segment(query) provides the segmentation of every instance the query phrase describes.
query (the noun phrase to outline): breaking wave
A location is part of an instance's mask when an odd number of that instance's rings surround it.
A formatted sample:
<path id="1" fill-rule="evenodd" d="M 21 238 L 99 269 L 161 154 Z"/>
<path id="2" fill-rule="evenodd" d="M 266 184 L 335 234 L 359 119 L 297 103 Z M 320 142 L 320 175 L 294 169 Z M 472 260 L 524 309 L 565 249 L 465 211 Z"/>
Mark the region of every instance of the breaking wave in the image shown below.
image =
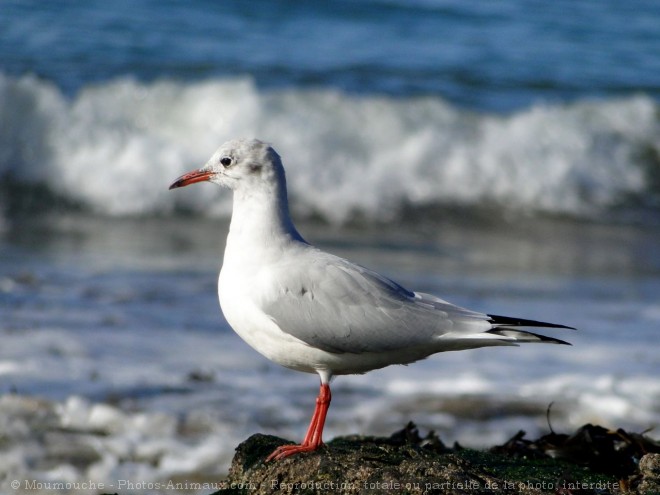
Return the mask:
<path id="1" fill-rule="evenodd" d="M 69 99 L 56 86 L 32 76 L 16 78 L 0 74 L 0 175 L 6 184 L 43 187 L 58 197 L 107 216 L 166 214 L 182 209 L 214 216 L 229 216 L 231 197 L 210 186 L 168 194 L 167 185 L 182 172 L 202 165 L 222 142 L 235 137 L 256 137 L 271 142 L 284 158 L 294 210 L 300 215 L 317 216 L 339 223 L 357 214 L 372 222 L 395 218 L 404 208 L 412 211 L 432 205 L 468 207 L 499 206 L 509 210 L 592 217 L 624 205 L 657 208 L 660 191 L 660 145 L 659 104 L 643 95 L 619 99 L 581 101 L 560 105 L 537 105 L 509 115 L 476 113 L 456 107 L 437 97 L 355 97 L 337 91 L 300 89 L 260 90 L 250 78 L 182 82 L 168 79 L 144 84 L 128 77 L 87 87 Z M 0 201 L 6 208 L 12 187 L 4 187 Z"/>

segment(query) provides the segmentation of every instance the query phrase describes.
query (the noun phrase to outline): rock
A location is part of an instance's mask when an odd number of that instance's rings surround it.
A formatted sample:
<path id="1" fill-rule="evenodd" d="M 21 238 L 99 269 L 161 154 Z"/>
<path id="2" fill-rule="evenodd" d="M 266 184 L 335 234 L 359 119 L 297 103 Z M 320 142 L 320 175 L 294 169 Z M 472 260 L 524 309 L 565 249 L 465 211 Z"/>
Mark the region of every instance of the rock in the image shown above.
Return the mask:
<path id="1" fill-rule="evenodd" d="M 422 438 L 411 422 L 402 430 L 387 438 L 354 436 L 340 437 L 331 441 L 315 452 L 293 456 L 280 461 L 264 462 L 265 458 L 277 447 L 288 442 L 277 437 L 259 434 L 254 435 L 238 446 L 224 489 L 216 494 L 248 493 L 253 494 L 279 493 L 288 494 L 340 493 L 345 494 L 484 494 L 493 495 L 517 493 L 522 494 L 608 494 L 621 493 L 620 485 L 614 476 L 594 474 L 584 467 L 548 457 L 542 459 L 507 455 L 495 452 L 485 452 L 459 448 L 448 449 L 433 432 Z"/>
<path id="2" fill-rule="evenodd" d="M 249 493 L 317 493 L 321 492 L 354 494 L 365 493 L 427 493 L 435 486 L 439 493 L 480 493 L 486 485 L 495 483 L 499 480 L 465 460 L 451 454 L 439 456 L 433 449 L 421 448 L 411 443 L 401 444 L 390 439 L 361 437 L 345 437 L 336 439 L 314 453 L 296 456 L 275 462 L 264 463 L 263 459 L 278 446 L 287 443 L 276 437 L 255 434 L 239 446 L 228 477 L 235 485 L 256 488 Z"/>
<path id="3" fill-rule="evenodd" d="M 643 495 L 660 494 L 660 454 L 653 453 L 644 455 L 639 462 L 639 468 L 641 480 L 638 487 L 638 492 Z"/>

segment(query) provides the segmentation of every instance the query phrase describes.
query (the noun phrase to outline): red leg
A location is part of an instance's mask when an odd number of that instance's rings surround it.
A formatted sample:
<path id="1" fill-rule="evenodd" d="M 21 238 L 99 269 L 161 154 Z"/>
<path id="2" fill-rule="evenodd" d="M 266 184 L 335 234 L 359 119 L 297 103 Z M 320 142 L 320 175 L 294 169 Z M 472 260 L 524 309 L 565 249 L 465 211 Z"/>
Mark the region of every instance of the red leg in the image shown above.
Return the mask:
<path id="1" fill-rule="evenodd" d="M 322 434 L 328 409 L 331 401 L 331 394 L 329 384 L 321 383 L 319 394 L 316 400 L 316 404 L 308 430 L 302 443 L 298 445 L 284 445 L 279 447 L 267 457 L 266 461 L 279 460 L 301 452 L 308 452 L 316 450 L 322 443 Z"/>

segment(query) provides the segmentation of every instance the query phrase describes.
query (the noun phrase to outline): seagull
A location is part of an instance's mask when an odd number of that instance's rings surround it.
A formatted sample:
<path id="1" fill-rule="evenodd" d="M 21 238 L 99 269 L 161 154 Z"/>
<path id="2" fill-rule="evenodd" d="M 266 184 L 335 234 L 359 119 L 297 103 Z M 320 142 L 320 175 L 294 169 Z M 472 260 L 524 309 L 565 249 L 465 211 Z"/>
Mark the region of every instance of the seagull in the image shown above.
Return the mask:
<path id="1" fill-rule="evenodd" d="M 174 189 L 205 181 L 227 187 L 233 191 L 233 209 L 218 286 L 220 306 L 228 323 L 241 338 L 265 357 L 287 368 L 320 375 L 320 389 L 308 430 L 301 444 L 280 446 L 268 456 L 267 461 L 282 459 L 298 453 L 314 451 L 323 445 L 322 434 L 331 398 L 330 381 L 336 375 L 359 374 L 396 364 L 409 364 L 440 352 L 465 350 L 489 346 L 509 346 L 527 342 L 564 344 L 568 342 L 522 329 L 529 328 L 575 329 L 564 325 L 481 313 L 457 306 L 433 295 L 412 291 L 376 272 L 313 246 L 304 239 L 293 224 L 289 211 L 285 173 L 280 155 L 268 144 L 257 139 L 234 139 L 223 144 L 203 167 L 180 176 L 168 188 Z"/>

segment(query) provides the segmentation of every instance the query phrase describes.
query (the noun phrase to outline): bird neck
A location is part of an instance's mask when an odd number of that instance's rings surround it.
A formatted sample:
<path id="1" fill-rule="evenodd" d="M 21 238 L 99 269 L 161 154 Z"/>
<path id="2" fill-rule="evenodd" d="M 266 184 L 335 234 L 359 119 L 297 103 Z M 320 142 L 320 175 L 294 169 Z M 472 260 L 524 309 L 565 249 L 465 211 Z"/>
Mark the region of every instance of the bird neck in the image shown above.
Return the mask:
<path id="1" fill-rule="evenodd" d="M 227 249 L 243 249 L 247 246 L 261 249 L 276 248 L 287 242 L 305 242 L 296 229 L 290 217 L 286 189 L 277 188 L 273 190 L 258 191 L 253 189 L 249 191 L 234 191 L 233 210 L 227 242 Z"/>

